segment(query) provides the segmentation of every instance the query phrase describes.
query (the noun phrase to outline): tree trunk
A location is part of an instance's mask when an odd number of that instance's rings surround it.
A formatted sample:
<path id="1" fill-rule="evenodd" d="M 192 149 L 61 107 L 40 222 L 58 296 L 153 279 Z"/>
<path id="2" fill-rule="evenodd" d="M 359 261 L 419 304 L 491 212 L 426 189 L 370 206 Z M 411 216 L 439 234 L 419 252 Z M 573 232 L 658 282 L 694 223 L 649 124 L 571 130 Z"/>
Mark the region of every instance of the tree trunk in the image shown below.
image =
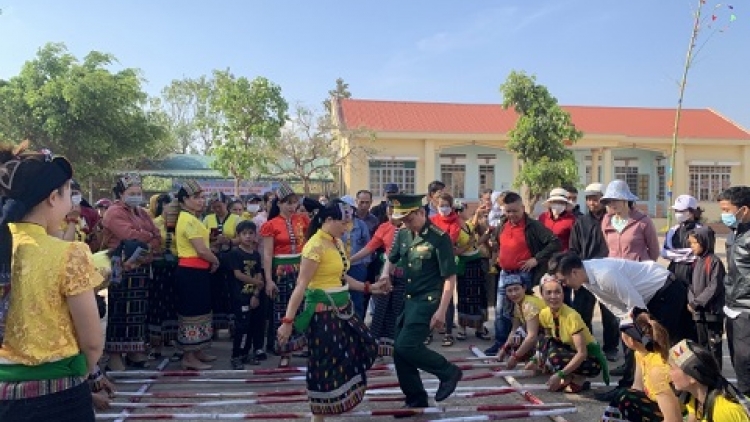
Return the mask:
<path id="1" fill-rule="evenodd" d="M 235 175 L 234 186 L 234 193 L 235 197 L 239 198 L 240 196 L 240 184 L 241 178 L 236 176 Z"/>
<path id="2" fill-rule="evenodd" d="M 303 186 L 303 191 L 305 196 L 308 196 L 310 193 L 310 182 L 308 178 L 304 177 L 302 178 Z"/>

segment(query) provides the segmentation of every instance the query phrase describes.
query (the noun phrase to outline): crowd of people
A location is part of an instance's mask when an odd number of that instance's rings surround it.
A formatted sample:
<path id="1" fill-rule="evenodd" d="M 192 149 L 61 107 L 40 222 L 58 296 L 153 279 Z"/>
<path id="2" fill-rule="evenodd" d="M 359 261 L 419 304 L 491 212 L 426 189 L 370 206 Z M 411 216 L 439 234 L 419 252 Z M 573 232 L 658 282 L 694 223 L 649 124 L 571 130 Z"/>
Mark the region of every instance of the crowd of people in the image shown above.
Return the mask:
<path id="1" fill-rule="evenodd" d="M 165 192 L 146 199 L 137 173 L 117 176 L 112 191 L 114 198 L 87 203 L 69 162 L 46 151 L 29 151 L 26 144 L 0 150 L 0 192 L 2 200 L 0 261 L 0 420 L 94 421 L 94 407 L 106 409 L 115 388 L 103 373 L 144 367 L 171 348 L 170 358 L 186 369 L 210 370 L 218 357 L 209 352 L 220 331 L 227 330 L 232 341 L 231 369 L 241 369 L 277 355 L 279 368 L 288 367 L 295 356 L 306 358 L 309 401 L 315 422 L 352 409 L 362 401 L 367 387 L 367 371 L 378 358 L 392 357 L 407 409 L 429 406 L 419 370 L 431 373 L 441 381 L 433 399 L 448 399 L 464 374 L 429 345 L 439 335 L 444 348 L 473 336 L 493 342 L 485 353 L 504 361 L 510 370 L 520 365 L 548 375 L 548 389 L 578 394 L 589 389 L 591 377 L 619 375 L 618 387 L 598 396 L 609 403 L 602 420 L 663 421 L 692 420 L 749 421 L 745 395 L 750 393 L 750 276 L 750 187 L 731 187 L 718 198 L 724 223 L 733 230 L 727 241 L 727 267 L 715 253 L 716 234 L 704 221 L 696 198 L 681 194 L 672 205 L 676 222 L 661 245 L 654 225 L 623 181 L 590 184 L 584 191 L 587 212 L 579 210 L 577 189 L 570 187 L 552 189 L 538 218 L 531 217 L 518 193 L 484 191 L 477 207 L 454 199 L 440 180 L 429 183 L 426 196 L 403 194 L 395 183 L 386 184 L 381 203 L 373 204 L 373 193 L 363 189 L 352 196 L 305 198 L 283 183 L 265 194 L 233 199 L 220 192 L 207 192 L 197 181 L 185 180 L 175 192 Z M 722 341 L 725 327 L 738 388 L 722 377 Z M 618 361 L 621 342 L 626 364 L 610 371 L 608 363 Z M 592 326 L 597 301 L 602 315 L 601 326 Z M 491 306 L 495 311 L 493 330 L 486 329 Z M 593 338 L 594 328 L 602 330 L 602 345 Z M 667 268 L 655 262 L 661 257 L 670 261 Z"/>

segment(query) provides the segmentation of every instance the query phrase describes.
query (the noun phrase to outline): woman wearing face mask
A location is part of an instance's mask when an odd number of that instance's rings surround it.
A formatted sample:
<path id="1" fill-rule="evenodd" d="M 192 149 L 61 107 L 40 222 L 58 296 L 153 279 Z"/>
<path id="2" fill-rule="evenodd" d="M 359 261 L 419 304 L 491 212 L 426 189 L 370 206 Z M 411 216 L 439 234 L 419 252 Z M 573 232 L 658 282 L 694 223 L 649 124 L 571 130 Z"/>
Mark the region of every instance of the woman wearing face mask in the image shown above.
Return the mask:
<path id="1" fill-rule="evenodd" d="M 127 352 L 127 362 L 132 366 L 145 368 L 147 361 L 146 351 L 148 302 L 148 292 L 153 274 L 150 263 L 152 259 L 148 258 L 146 264 L 132 270 L 123 272 L 121 282 L 110 286 L 108 290 L 108 319 L 105 350 L 109 355 L 109 368 L 113 370 L 125 370 L 121 355 Z M 137 240 L 148 244 L 152 251 L 159 251 L 161 246 L 161 234 L 146 210 L 141 207 L 144 202 L 140 177 L 136 174 L 125 174 L 117 178 L 113 192 L 117 200 L 106 212 L 103 221 L 102 243 L 106 248 L 111 250 L 117 247 L 122 240 Z"/>
<path id="2" fill-rule="evenodd" d="M 564 252 L 568 250 L 573 226 L 576 220 L 575 216 L 572 212 L 572 204 L 567 198 L 568 192 L 561 188 L 555 188 L 550 193 L 549 198 L 545 201 L 548 211 L 541 214 L 538 219 L 546 227 L 551 230 L 556 237 L 560 240 L 562 247 L 561 251 Z"/>
<path id="3" fill-rule="evenodd" d="M 693 263 L 697 257 L 692 253 L 688 239 L 690 231 L 702 227 L 701 221 L 702 209 L 698 207 L 698 203 L 696 199 L 689 195 L 681 195 L 676 198 L 673 208 L 676 224 L 666 233 L 664 244 L 661 252 L 661 256 L 670 261 L 668 269 L 675 275 L 676 279 L 689 287 L 691 284 Z"/>
<path id="4" fill-rule="evenodd" d="M 72 207 L 70 211 L 66 216 L 61 226 L 61 230 L 58 237 L 59 237 L 63 240 L 69 241 L 86 242 L 88 227 L 86 220 L 83 217 L 81 213 L 81 204 L 83 200 L 79 185 L 75 181 L 71 181 L 71 193 Z"/>
<path id="5" fill-rule="evenodd" d="M 454 199 L 449 193 L 441 193 L 438 197 L 438 213 L 429 218 L 433 224 L 448 234 L 455 249 L 461 229 L 461 223 L 458 216 L 453 208 Z M 442 345 L 444 347 L 449 347 L 453 345 L 455 341 L 452 333 L 455 315 L 455 306 L 453 300 L 451 300 L 446 316 L 445 335 Z M 425 344 L 430 344 L 432 340 L 432 334 L 426 339 Z"/>

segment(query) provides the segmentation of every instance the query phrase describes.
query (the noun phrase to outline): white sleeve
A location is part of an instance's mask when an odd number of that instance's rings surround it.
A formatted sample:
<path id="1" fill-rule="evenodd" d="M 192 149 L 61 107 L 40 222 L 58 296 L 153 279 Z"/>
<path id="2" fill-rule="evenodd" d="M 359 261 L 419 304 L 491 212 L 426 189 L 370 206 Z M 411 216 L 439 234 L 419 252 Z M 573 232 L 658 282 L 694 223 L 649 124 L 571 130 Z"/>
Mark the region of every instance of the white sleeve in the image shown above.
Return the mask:
<path id="1" fill-rule="evenodd" d="M 646 309 L 646 304 L 643 297 L 636 289 L 631 281 L 627 278 L 623 276 L 621 272 L 614 270 L 605 270 L 598 278 L 597 282 L 602 290 L 617 298 L 620 304 L 613 304 L 613 313 L 621 320 L 627 318 L 631 310 L 635 307 Z"/>

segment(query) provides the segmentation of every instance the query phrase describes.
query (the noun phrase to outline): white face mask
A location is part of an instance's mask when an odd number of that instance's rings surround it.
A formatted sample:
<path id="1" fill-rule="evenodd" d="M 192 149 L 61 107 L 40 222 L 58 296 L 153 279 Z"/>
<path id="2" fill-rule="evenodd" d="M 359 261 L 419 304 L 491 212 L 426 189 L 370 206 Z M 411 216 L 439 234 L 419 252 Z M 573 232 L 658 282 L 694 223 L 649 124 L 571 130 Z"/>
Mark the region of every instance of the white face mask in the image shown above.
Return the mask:
<path id="1" fill-rule="evenodd" d="M 566 208 L 566 206 L 562 204 L 552 204 L 550 205 L 550 209 L 553 213 L 557 214 L 561 214 Z"/>
<path id="2" fill-rule="evenodd" d="M 247 207 L 247 211 L 251 213 L 257 213 L 260 209 L 260 205 L 258 204 L 248 204 Z"/>
<path id="3" fill-rule="evenodd" d="M 440 207 L 439 209 L 439 213 L 444 216 L 448 216 L 451 213 L 452 209 L 451 207 Z"/>
<path id="4" fill-rule="evenodd" d="M 690 216 L 691 215 L 687 212 L 675 212 L 674 215 L 677 222 L 678 223 L 682 223 L 688 220 Z"/>
<path id="5" fill-rule="evenodd" d="M 72 195 L 71 199 L 74 206 L 76 205 L 80 205 L 80 204 L 82 201 L 82 195 Z"/>

